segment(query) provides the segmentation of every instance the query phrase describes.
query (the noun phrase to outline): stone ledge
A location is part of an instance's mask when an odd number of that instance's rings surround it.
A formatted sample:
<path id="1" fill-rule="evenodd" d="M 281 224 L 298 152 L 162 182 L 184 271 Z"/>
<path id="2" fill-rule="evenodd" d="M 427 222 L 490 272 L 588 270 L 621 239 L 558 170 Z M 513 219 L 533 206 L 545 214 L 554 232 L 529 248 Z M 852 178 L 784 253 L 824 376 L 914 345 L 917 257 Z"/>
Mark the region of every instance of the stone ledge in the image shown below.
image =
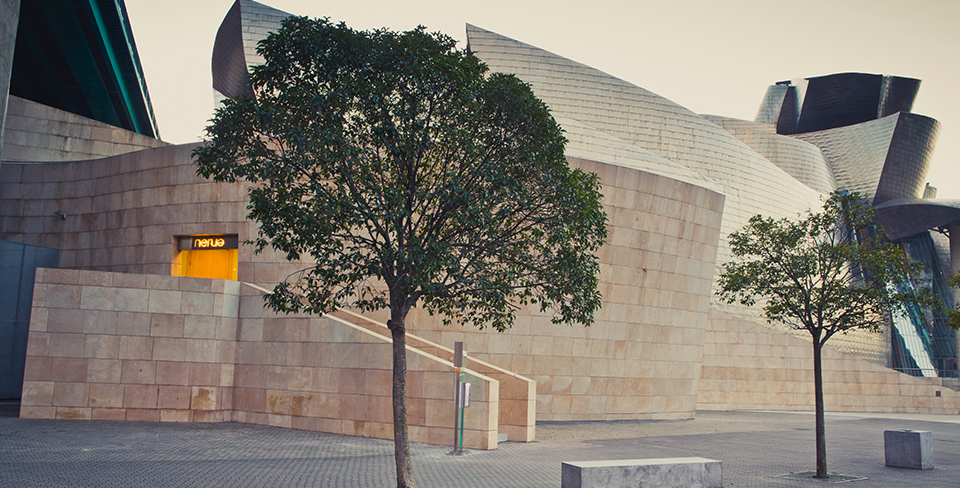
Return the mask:
<path id="1" fill-rule="evenodd" d="M 562 462 L 562 488 L 621 488 L 641 486 L 652 488 L 660 487 L 665 488 L 722 488 L 722 462 L 699 457 L 686 457 L 684 458 L 663 458 L 570 462 Z"/>

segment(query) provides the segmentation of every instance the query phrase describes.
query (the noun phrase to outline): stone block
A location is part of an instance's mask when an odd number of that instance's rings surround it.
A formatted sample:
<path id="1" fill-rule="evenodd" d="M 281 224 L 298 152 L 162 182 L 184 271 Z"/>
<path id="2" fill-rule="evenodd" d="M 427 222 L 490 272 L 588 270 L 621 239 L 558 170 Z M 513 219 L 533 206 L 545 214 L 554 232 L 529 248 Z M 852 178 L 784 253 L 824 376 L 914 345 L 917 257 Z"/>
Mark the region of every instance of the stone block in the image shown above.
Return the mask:
<path id="1" fill-rule="evenodd" d="M 156 362 L 150 361 L 124 360 L 121 366 L 121 383 L 126 384 L 154 384 L 156 380 Z"/>
<path id="2" fill-rule="evenodd" d="M 28 356 L 25 361 L 24 374 L 23 380 L 28 381 L 51 381 L 52 367 L 52 358 L 48 357 L 42 357 Z"/>
<path id="3" fill-rule="evenodd" d="M 131 418 L 131 413 L 135 410 L 152 410 L 157 408 L 158 388 L 156 385 L 124 385 L 123 407 L 128 409 L 127 420 L 136 420 L 157 421 L 159 417 L 158 413 L 155 420 L 152 413 L 146 416 L 149 418 Z"/>
<path id="4" fill-rule="evenodd" d="M 217 395 L 217 388 L 209 387 L 200 387 L 194 386 L 192 388 L 192 392 L 190 404 L 190 409 L 195 410 L 216 410 L 217 405 L 216 401 Z"/>
<path id="5" fill-rule="evenodd" d="M 119 335 L 142 336 L 149 336 L 151 329 L 151 318 L 152 314 L 136 312 L 117 312 L 118 318 L 117 331 Z"/>
<path id="6" fill-rule="evenodd" d="M 60 382 L 54 384 L 53 397 L 53 406 L 62 407 L 88 407 L 89 385 L 86 383 L 78 383 Z"/>
<path id="7" fill-rule="evenodd" d="M 187 345 L 186 340 L 179 338 L 163 337 L 159 337 L 154 339 L 153 352 L 153 360 L 158 361 L 177 361 L 181 362 L 186 360 L 186 353 Z"/>
<path id="8" fill-rule="evenodd" d="M 121 408 L 91 408 L 91 420 L 104 420 L 121 421 L 126 420 L 126 410 Z"/>
<path id="9" fill-rule="evenodd" d="M 147 312 L 149 300 L 149 290 L 130 288 L 118 288 L 115 293 L 114 302 L 114 310 L 130 312 Z"/>
<path id="10" fill-rule="evenodd" d="M 85 336 L 81 334 L 51 333 L 49 340 L 49 355 L 55 357 L 60 357 L 83 358 L 85 351 Z"/>
<path id="11" fill-rule="evenodd" d="M 220 378 L 220 365 L 208 363 L 189 363 L 189 385 L 194 386 L 218 386 Z"/>
<path id="12" fill-rule="evenodd" d="M 131 421 L 135 421 L 156 422 L 160 421 L 160 410 L 149 408 L 128 408 L 126 411 L 126 420 Z"/>
<path id="13" fill-rule="evenodd" d="M 87 362 L 87 376 L 86 381 L 93 383 L 120 383 L 122 370 L 122 361 L 110 359 L 89 359 Z"/>
<path id="14" fill-rule="evenodd" d="M 933 469 L 932 435 L 931 431 L 895 430 L 884 430 L 884 442 L 885 462 L 886 466 L 916 469 Z"/>
<path id="15" fill-rule="evenodd" d="M 156 363 L 156 371 L 155 382 L 159 385 L 188 385 L 188 372 L 189 364 L 184 362 L 168 362 L 162 361 Z"/>
<path id="16" fill-rule="evenodd" d="M 192 362 L 214 363 L 217 361 L 218 341 L 213 340 L 191 339 L 186 342 L 186 349 L 185 356 L 187 361 Z"/>
<path id="17" fill-rule="evenodd" d="M 49 381 L 33 381 L 25 380 L 23 386 L 21 401 L 21 407 L 46 406 L 52 406 L 54 395 L 54 383 Z M 22 417 L 25 418 L 53 418 L 51 417 Z"/>
<path id="18" fill-rule="evenodd" d="M 187 410 L 190 406 L 192 390 L 189 386 L 158 386 L 158 408 L 168 410 Z"/>
<path id="19" fill-rule="evenodd" d="M 166 337 L 179 338 L 183 337 L 184 331 L 184 316 L 177 313 L 172 314 L 158 313 L 151 314 L 151 324 L 150 335 L 156 337 Z"/>
<path id="20" fill-rule="evenodd" d="M 90 407 L 95 407 L 100 410 L 105 409 L 120 409 L 123 405 L 123 401 L 124 385 L 118 384 L 103 384 L 95 383 L 89 385 L 89 396 L 88 403 Z"/>
<path id="21" fill-rule="evenodd" d="M 722 465 L 720 461 L 697 457 L 667 458 L 601 461 L 567 462 L 562 463 L 562 488 L 612 488 L 641 486 L 651 488 L 661 487 L 666 488 L 722 488 Z"/>
<path id="22" fill-rule="evenodd" d="M 153 354 L 154 339 L 149 337 L 121 335 L 119 342 L 119 348 L 118 353 L 119 359 L 130 360 L 152 360 Z"/>
<path id="23" fill-rule="evenodd" d="M 85 382 L 87 373 L 87 359 L 67 358 L 52 358 L 51 367 L 50 380 L 57 382 Z"/>

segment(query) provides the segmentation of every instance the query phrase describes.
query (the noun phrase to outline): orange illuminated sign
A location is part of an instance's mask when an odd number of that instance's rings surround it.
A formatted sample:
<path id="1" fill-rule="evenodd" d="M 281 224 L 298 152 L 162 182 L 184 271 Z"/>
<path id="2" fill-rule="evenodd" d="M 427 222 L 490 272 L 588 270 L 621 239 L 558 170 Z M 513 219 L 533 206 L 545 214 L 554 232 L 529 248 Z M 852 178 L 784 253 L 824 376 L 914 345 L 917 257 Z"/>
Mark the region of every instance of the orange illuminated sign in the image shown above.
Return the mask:
<path id="1" fill-rule="evenodd" d="M 212 237 L 208 238 L 193 238 L 193 249 L 221 249 L 225 248 L 226 240 L 220 236 L 215 238 Z"/>
<path id="2" fill-rule="evenodd" d="M 183 236 L 178 238 L 178 249 L 182 251 L 189 250 L 206 250 L 229 249 L 238 249 L 238 237 L 235 235 L 205 235 L 203 236 Z"/>

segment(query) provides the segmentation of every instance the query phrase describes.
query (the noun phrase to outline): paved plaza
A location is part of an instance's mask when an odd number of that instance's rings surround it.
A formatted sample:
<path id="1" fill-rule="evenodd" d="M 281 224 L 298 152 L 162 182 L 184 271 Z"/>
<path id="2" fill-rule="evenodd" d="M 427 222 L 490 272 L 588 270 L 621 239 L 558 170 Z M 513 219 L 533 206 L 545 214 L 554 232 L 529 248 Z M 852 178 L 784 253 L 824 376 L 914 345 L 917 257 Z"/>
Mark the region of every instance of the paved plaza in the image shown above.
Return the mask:
<path id="1" fill-rule="evenodd" d="M 55 420 L 20 420 L 13 405 L 8 405 L 0 416 L 0 487 L 282 487 L 291 486 L 332 487 L 395 487 L 391 441 L 352 437 L 236 423 L 196 424 Z M 412 447 L 415 476 L 419 487 L 559 487 L 562 461 L 699 456 L 723 461 L 724 487 L 800 487 L 835 486 L 832 482 L 788 480 L 778 475 L 814 469 L 814 417 L 807 413 L 701 411 L 693 421 L 539 423 L 537 443 L 503 443 L 495 451 L 470 451 L 461 457 L 447 455 L 449 447 L 417 444 Z M 829 471 L 868 479 L 843 483 L 848 488 L 885 487 L 957 488 L 960 484 L 960 416 L 888 414 L 827 414 Z M 883 436 L 884 429 L 928 430 L 933 432 L 934 470 L 924 471 L 884 467 Z"/>

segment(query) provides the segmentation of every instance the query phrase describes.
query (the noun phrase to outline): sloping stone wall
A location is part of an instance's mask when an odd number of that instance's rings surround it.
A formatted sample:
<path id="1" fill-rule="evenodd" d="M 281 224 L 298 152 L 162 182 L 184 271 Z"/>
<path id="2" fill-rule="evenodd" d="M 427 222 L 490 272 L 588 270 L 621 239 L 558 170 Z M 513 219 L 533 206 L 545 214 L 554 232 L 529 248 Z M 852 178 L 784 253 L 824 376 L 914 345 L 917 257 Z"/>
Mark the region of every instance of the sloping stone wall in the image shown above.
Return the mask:
<path id="1" fill-rule="evenodd" d="M 698 399 L 698 409 L 713 410 L 783 410 L 808 411 L 814 409 L 813 349 L 811 341 L 787 335 L 757 324 L 712 310 L 705 338 L 704 353 Z M 960 393 L 940 385 L 940 379 L 913 377 L 833 349 L 827 342 L 822 358 L 825 410 L 842 412 L 875 412 L 960 414 Z"/>

